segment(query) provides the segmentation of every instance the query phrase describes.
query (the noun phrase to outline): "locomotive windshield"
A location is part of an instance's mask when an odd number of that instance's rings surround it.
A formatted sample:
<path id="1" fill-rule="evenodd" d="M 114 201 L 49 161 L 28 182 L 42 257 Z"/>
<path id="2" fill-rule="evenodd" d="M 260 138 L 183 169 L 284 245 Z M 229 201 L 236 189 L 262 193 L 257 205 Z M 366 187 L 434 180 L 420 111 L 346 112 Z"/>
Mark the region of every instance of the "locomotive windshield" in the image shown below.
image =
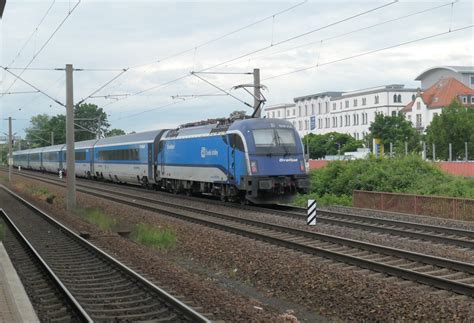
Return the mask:
<path id="1" fill-rule="evenodd" d="M 296 153 L 296 141 L 293 129 L 256 129 L 252 131 L 255 144 L 256 152 L 263 154 L 292 154 Z"/>

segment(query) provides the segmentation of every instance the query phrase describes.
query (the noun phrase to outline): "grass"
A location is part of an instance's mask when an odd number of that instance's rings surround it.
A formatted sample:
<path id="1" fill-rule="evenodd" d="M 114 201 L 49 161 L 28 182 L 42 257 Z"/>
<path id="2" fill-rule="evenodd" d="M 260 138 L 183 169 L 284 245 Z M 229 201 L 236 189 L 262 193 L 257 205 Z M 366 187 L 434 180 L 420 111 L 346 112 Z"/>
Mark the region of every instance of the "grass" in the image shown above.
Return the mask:
<path id="1" fill-rule="evenodd" d="M 104 213 L 101 209 L 93 208 L 84 208 L 86 209 L 79 208 L 74 212 L 79 216 L 84 219 L 88 222 L 96 226 L 105 231 L 109 231 L 113 229 L 117 225 L 117 221 Z"/>
<path id="2" fill-rule="evenodd" d="M 50 192 L 47 188 L 39 186 L 37 187 L 31 187 L 29 186 L 24 188 L 24 191 L 28 194 L 36 197 L 40 199 L 45 200 L 49 203 L 52 204 L 54 199 L 55 199 L 55 195 Z"/>
<path id="3" fill-rule="evenodd" d="M 134 241 L 140 244 L 162 250 L 167 250 L 173 248 L 175 245 L 177 240 L 175 231 L 172 229 L 167 227 L 155 226 L 141 223 L 135 226 L 135 230 L 133 236 Z"/>

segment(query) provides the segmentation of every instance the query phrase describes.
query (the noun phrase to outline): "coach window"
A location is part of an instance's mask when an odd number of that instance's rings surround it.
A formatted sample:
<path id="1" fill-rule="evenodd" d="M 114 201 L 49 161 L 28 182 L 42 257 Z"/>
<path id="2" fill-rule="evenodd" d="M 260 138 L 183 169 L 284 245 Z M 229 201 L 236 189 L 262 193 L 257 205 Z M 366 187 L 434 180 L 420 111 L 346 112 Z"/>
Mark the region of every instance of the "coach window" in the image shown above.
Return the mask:
<path id="1" fill-rule="evenodd" d="M 85 160 L 86 158 L 86 152 L 84 151 L 76 151 L 75 154 L 75 159 L 78 160 Z"/>

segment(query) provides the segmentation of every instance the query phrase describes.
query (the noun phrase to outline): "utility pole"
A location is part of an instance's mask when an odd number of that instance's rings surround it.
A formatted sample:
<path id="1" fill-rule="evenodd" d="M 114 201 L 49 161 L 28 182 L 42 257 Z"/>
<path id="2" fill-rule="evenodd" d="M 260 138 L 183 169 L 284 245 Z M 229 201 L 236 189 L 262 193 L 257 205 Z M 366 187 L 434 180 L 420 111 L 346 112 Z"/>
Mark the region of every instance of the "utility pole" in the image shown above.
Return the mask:
<path id="1" fill-rule="evenodd" d="M 261 100 L 261 95 L 260 90 L 261 92 L 260 77 L 260 68 L 259 70 L 258 68 L 253 70 L 254 86 L 254 111 L 256 111 L 260 108 Z M 253 116 L 256 118 L 260 118 L 261 116 L 261 110 L 260 110 Z"/>
<path id="2" fill-rule="evenodd" d="M 468 144 L 467 142 L 463 143 L 465 144 L 465 161 L 468 161 Z"/>
<path id="3" fill-rule="evenodd" d="M 72 64 L 67 64 L 65 69 L 66 73 L 66 139 L 67 149 L 66 151 L 67 157 L 67 210 L 72 211 L 76 206 L 76 188 L 75 169 L 74 128 L 74 115 L 73 92 L 73 68 Z"/>
<path id="4" fill-rule="evenodd" d="M 449 143 L 449 161 L 452 161 L 452 145 L 453 144 Z"/>
<path id="5" fill-rule="evenodd" d="M 101 132 L 100 128 L 101 122 L 101 118 L 100 115 L 97 119 L 98 123 L 97 128 L 96 138 L 97 140 L 101 139 Z"/>
<path id="6" fill-rule="evenodd" d="M 55 132 L 51 131 L 51 146 L 55 145 L 54 144 L 54 133 Z"/>
<path id="7" fill-rule="evenodd" d="M 8 146 L 8 159 L 9 177 L 9 181 L 11 184 L 12 180 L 12 171 L 13 165 L 12 146 L 13 141 L 12 130 L 12 119 L 10 116 L 8 119 L 9 127 Z"/>

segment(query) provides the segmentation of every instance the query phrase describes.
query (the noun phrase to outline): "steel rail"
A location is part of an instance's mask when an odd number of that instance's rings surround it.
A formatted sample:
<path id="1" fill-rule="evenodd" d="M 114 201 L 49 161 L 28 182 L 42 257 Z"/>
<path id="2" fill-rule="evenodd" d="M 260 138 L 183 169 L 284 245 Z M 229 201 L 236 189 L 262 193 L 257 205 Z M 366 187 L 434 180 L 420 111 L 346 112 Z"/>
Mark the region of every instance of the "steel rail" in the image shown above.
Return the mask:
<path id="1" fill-rule="evenodd" d="M 0 184 L 0 188 L 4 189 L 8 193 L 34 212 L 42 216 L 48 222 L 59 228 L 69 236 L 96 254 L 100 255 L 103 259 L 124 271 L 127 274 L 146 285 L 152 291 L 156 293 L 167 303 L 180 310 L 183 314 L 194 322 L 210 322 L 208 319 L 167 292 L 119 261 L 109 255 L 105 252 L 77 234 L 26 200 L 3 185 Z"/>
<path id="2" fill-rule="evenodd" d="M 375 232 L 380 232 L 386 234 L 407 237 L 420 240 L 429 241 L 465 248 L 469 248 L 474 249 L 474 231 L 465 230 L 410 222 L 355 215 L 332 211 L 318 210 L 318 221 L 324 224 L 355 228 Z M 302 212 L 306 209 L 290 206 L 280 205 L 276 208 L 260 207 L 245 205 L 232 204 L 214 200 L 206 200 L 206 202 L 227 207 L 239 208 L 261 213 L 274 214 L 285 217 L 302 220 L 307 218 Z M 64 182 L 49 177 L 20 173 L 16 173 L 22 176 L 57 185 Z M 202 202 L 204 200 L 186 196 L 180 198 Z M 86 183 L 79 184 L 85 187 L 97 186 L 97 185 Z M 299 212 L 290 212 L 279 209 L 283 207 L 290 210 L 295 209 Z M 116 186 L 116 184 L 102 183 L 99 185 Z M 429 232 L 409 231 L 407 231 L 413 229 Z M 132 190 L 139 191 L 128 186 L 126 188 Z M 442 234 L 448 234 L 455 237 L 446 236 Z M 457 237 L 463 237 L 468 239 L 461 239 Z M 408 230 L 399 229 L 400 227 Z"/>
<path id="3" fill-rule="evenodd" d="M 89 186 L 88 189 L 78 189 L 80 192 L 146 210 L 200 224 L 275 244 L 307 253 L 341 261 L 350 264 L 430 285 L 439 288 L 474 297 L 474 286 L 452 280 L 381 263 L 309 245 L 299 242 L 291 241 L 291 239 L 309 238 L 311 243 L 319 242 L 325 242 L 389 256 L 437 267 L 455 270 L 472 275 L 474 274 L 474 265 L 467 263 L 402 250 L 344 238 L 267 223 L 249 219 L 236 217 L 206 210 L 156 200 L 126 193 L 93 188 Z M 207 219 L 177 212 L 176 207 L 189 212 L 198 213 L 212 218 Z M 239 226 L 216 222 L 212 217 L 250 227 L 246 229 Z M 275 237 L 275 232 L 279 234 L 283 233 L 293 235 L 286 239 Z M 168 207 L 168 210 L 154 206 L 157 204 Z M 271 231 L 265 234 L 261 229 Z M 55 181 L 51 184 L 62 185 Z M 79 186 L 86 187 L 84 184 Z"/>
<path id="4" fill-rule="evenodd" d="M 64 298 L 74 311 L 80 320 L 84 322 L 93 322 L 92 318 L 88 314 L 68 289 L 57 276 L 54 272 L 46 262 L 23 234 L 19 228 L 15 224 L 3 209 L 0 209 L 0 214 L 4 221 L 10 229 L 14 234 L 20 241 L 31 253 L 35 259 L 41 266 L 52 280 L 55 286 L 63 296 Z"/>

